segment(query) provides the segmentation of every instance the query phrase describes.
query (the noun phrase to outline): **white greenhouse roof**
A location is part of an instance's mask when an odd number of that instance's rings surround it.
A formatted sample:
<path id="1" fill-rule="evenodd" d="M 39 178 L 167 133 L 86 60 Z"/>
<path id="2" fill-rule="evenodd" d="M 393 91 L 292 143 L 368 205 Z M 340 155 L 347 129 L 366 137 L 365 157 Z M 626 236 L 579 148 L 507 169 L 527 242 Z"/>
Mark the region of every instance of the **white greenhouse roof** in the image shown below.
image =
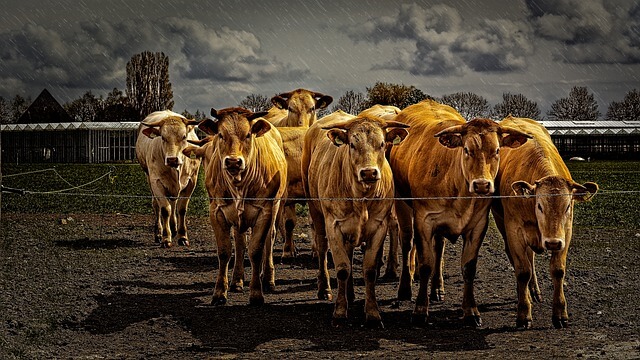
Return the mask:
<path id="1" fill-rule="evenodd" d="M 607 121 L 603 120 L 589 121 L 548 120 L 543 121 L 539 121 L 549 132 L 552 135 L 621 135 L 640 134 L 640 121 Z"/>
<path id="2" fill-rule="evenodd" d="M 16 124 L 0 125 L 0 131 L 53 131 L 76 130 L 134 130 L 138 128 L 140 122 L 70 122 L 66 123 L 49 123 L 27 124 Z"/>

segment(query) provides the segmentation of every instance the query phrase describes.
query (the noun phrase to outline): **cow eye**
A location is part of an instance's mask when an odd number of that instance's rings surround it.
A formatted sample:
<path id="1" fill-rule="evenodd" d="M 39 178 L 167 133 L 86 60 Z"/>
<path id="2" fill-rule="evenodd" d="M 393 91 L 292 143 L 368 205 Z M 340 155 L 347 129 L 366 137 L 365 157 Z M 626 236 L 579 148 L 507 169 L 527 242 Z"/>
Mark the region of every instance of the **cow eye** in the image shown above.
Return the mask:
<path id="1" fill-rule="evenodd" d="M 539 204 L 537 204 L 537 207 L 540 212 L 543 212 L 542 206 Z"/>
<path id="2" fill-rule="evenodd" d="M 380 145 L 380 148 L 384 148 L 385 144 L 384 140 Z"/>
<path id="3" fill-rule="evenodd" d="M 183 135 L 182 140 L 184 140 L 188 137 L 185 135 L 187 134 Z"/>
<path id="4" fill-rule="evenodd" d="M 218 135 L 221 140 L 224 140 L 224 138 L 222 134 L 220 132 Z"/>
<path id="5" fill-rule="evenodd" d="M 568 213 L 570 209 L 570 204 L 569 204 L 566 209 L 566 210 L 564 211 Z"/>
<path id="6" fill-rule="evenodd" d="M 496 155 L 499 155 L 500 151 L 500 148 L 497 148 L 496 151 Z"/>
<path id="7" fill-rule="evenodd" d="M 465 156 L 469 156 L 470 155 L 469 151 L 467 147 L 464 147 L 463 151 L 464 151 Z"/>
<path id="8" fill-rule="evenodd" d="M 246 139 L 249 139 L 251 136 L 251 132 L 249 132 L 246 137 Z"/>

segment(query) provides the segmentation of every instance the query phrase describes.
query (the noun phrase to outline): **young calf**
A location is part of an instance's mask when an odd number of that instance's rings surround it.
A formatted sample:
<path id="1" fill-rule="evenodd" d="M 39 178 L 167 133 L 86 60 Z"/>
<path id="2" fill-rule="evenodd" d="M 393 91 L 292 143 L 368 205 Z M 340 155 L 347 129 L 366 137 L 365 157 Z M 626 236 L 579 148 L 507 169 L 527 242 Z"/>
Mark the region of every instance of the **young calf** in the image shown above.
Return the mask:
<path id="1" fill-rule="evenodd" d="M 501 155 L 501 160 L 495 186 L 503 197 L 493 202 L 492 209 L 497 226 L 505 241 L 505 248 L 509 259 L 514 268 L 517 282 L 518 304 L 516 326 L 522 328 L 530 328 L 532 324 L 531 291 L 535 300 L 541 301 L 539 288 L 535 274 L 534 253 L 551 252 L 550 270 L 554 285 L 552 322 L 555 328 L 564 328 L 568 326 L 568 312 L 563 286 L 566 270 L 566 258 L 572 235 L 573 206 L 575 201 L 588 201 L 598 190 L 598 185 L 589 181 L 581 185 L 573 180 L 569 171 L 559 154 L 547 130 L 534 120 L 509 116 L 500 124 L 522 131 L 534 137 L 518 149 L 505 149 Z M 523 197 L 513 197 L 514 193 Z"/>
<path id="2" fill-rule="evenodd" d="M 348 303 L 354 300 L 352 265 L 354 247 L 365 246 L 363 270 L 366 289 L 365 308 L 367 326 L 383 326 L 375 294 L 375 284 L 377 277 L 377 265 L 380 260 L 393 200 L 394 187 L 391 170 L 385 157 L 385 147 L 389 144 L 399 144 L 407 135 L 407 125 L 391 121 L 387 122 L 377 117 L 354 116 L 338 111 L 316 122 L 306 133 L 302 158 L 302 166 L 304 186 L 309 198 L 314 199 L 309 202 L 309 211 L 312 219 L 319 260 L 318 297 L 328 299 L 332 297 L 328 278 L 327 261 L 327 245 L 331 248 L 338 281 L 338 292 L 333 315 L 333 326 L 339 326 L 346 322 Z"/>

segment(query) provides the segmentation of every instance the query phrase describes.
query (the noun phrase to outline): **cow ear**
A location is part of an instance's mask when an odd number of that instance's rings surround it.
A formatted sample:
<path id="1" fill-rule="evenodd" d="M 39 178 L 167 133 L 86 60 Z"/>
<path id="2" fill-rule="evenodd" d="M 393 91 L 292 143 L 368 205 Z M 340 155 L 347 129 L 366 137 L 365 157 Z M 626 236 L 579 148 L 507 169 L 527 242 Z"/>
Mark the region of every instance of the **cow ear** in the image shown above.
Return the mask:
<path id="1" fill-rule="evenodd" d="M 217 110 L 213 108 L 211 108 L 210 115 L 215 118 L 217 118 Z"/>
<path id="2" fill-rule="evenodd" d="M 316 102 L 316 106 L 315 106 L 317 110 L 326 108 L 326 107 L 332 103 L 333 99 L 332 97 L 327 95 L 322 95 Z"/>
<path id="3" fill-rule="evenodd" d="M 403 128 L 390 128 L 392 129 L 388 130 L 385 136 L 385 142 L 390 143 L 393 145 L 398 145 L 405 139 L 408 134 L 407 130 Z"/>
<path id="4" fill-rule="evenodd" d="M 252 124 L 251 128 L 251 132 L 257 137 L 261 137 L 262 136 L 270 130 L 271 130 L 272 125 L 267 121 L 263 119 L 258 119 Z"/>
<path id="5" fill-rule="evenodd" d="M 200 129 L 209 135 L 216 135 L 218 132 L 218 122 L 216 122 L 210 119 L 205 119 L 199 123 L 198 128 Z"/>
<path id="6" fill-rule="evenodd" d="M 592 182 L 588 182 L 582 185 L 575 183 L 572 186 L 573 200 L 581 202 L 590 201 L 598 190 L 599 188 L 597 184 Z"/>
<path id="7" fill-rule="evenodd" d="M 202 147 L 193 145 L 189 145 L 183 149 L 182 152 L 184 155 L 190 157 L 191 159 L 202 158 L 204 155 L 204 150 Z"/>
<path id="8" fill-rule="evenodd" d="M 534 195 L 535 193 L 535 186 L 528 183 L 529 182 L 523 181 L 517 181 L 511 184 L 512 189 L 516 195 L 523 196 L 527 198 Z"/>
<path id="9" fill-rule="evenodd" d="M 288 107 L 287 100 L 280 96 L 281 95 L 277 95 L 271 98 L 271 103 L 279 109 L 287 109 Z"/>
<path id="10" fill-rule="evenodd" d="M 463 143 L 461 134 L 457 133 L 447 133 L 437 137 L 439 141 L 442 145 L 443 145 L 449 148 L 456 148 L 462 146 Z"/>
<path id="11" fill-rule="evenodd" d="M 501 144 L 500 145 L 505 147 L 514 148 L 520 147 L 522 145 L 527 142 L 527 140 L 532 138 L 532 136 L 514 129 L 502 128 L 502 135 L 500 139 Z"/>
<path id="12" fill-rule="evenodd" d="M 335 146 L 340 146 L 346 144 L 348 140 L 347 137 L 347 133 L 345 130 L 337 129 L 333 128 L 335 129 L 330 129 L 327 133 L 328 138 L 330 139 Z"/>
<path id="13" fill-rule="evenodd" d="M 155 127 L 148 127 L 142 130 L 142 132 L 143 134 L 152 139 L 156 137 L 161 135 L 160 130 Z"/>

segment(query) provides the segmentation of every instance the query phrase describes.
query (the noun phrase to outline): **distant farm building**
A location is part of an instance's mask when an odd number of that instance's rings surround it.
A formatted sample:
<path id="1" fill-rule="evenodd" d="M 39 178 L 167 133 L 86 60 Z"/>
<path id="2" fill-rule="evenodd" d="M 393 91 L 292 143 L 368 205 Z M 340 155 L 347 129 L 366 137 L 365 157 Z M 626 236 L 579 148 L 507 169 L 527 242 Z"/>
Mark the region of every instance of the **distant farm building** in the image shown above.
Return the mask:
<path id="1" fill-rule="evenodd" d="M 75 122 L 45 88 L 19 119 L 17 124 L 1 125 L 1 163 L 40 163 L 44 162 L 59 163 L 98 163 L 135 161 L 135 145 L 138 122 Z"/>
<path id="2" fill-rule="evenodd" d="M 595 121 L 541 121 L 542 125 L 548 130 L 555 144 L 563 158 L 578 157 L 596 159 L 640 159 L 640 121 L 613 121 L 597 120 Z"/>

